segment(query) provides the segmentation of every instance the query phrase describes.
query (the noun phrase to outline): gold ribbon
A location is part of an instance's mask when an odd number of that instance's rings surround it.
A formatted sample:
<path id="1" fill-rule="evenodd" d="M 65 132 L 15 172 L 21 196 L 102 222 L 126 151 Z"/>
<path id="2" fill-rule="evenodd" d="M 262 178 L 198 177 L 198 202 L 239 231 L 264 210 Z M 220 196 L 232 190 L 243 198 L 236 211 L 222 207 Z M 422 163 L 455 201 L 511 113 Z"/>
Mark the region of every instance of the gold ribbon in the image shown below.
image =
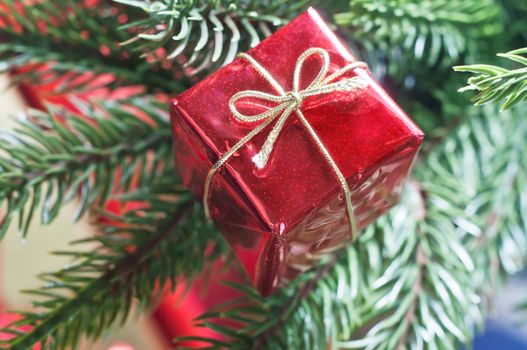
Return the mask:
<path id="1" fill-rule="evenodd" d="M 302 53 L 296 62 L 293 78 L 293 90 L 286 92 L 267 70 L 248 54 L 241 52 L 238 56 L 247 60 L 258 73 L 277 91 L 279 95 L 275 95 L 255 90 L 247 90 L 236 93 L 229 101 L 229 107 L 232 114 L 239 122 L 250 123 L 263 121 L 230 149 L 215 163 L 208 173 L 205 181 L 203 202 L 206 216 L 210 219 L 210 209 L 208 204 L 212 179 L 218 170 L 243 146 L 278 118 L 268 135 L 261 150 L 251 159 L 260 170 L 266 166 L 275 143 L 285 123 L 294 112 L 310 135 L 339 181 L 345 197 L 349 222 L 352 234 L 357 232 L 356 223 L 351 200 L 351 192 L 344 176 L 313 128 L 304 116 L 301 110 L 302 103 L 306 97 L 340 91 L 348 91 L 367 88 L 368 82 L 358 76 L 335 81 L 345 73 L 358 67 L 367 68 L 365 62 L 354 62 L 347 65 L 327 77 L 330 62 L 328 52 L 320 48 L 310 48 Z M 254 115 L 245 115 L 239 112 L 235 103 L 242 98 L 251 98 L 276 103 L 277 105 L 264 112 Z M 317 75 L 305 89 L 300 90 L 301 74 L 305 60 L 314 55 L 319 55 L 322 59 L 322 66 Z"/>

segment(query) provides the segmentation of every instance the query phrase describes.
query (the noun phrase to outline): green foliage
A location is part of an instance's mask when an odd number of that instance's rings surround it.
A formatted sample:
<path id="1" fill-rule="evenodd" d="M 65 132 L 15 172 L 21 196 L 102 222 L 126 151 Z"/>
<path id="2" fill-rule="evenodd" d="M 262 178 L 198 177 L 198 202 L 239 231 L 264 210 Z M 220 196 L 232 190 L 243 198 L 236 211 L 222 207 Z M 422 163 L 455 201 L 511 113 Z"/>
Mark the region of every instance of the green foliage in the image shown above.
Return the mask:
<path id="1" fill-rule="evenodd" d="M 58 80 L 65 72 L 76 72 L 111 73 L 118 78 L 118 85 L 143 85 L 150 91 L 163 89 L 172 92 L 183 91 L 190 85 L 181 78 L 175 79 L 174 72 L 159 65 L 150 64 L 144 60 L 126 51 L 118 43 L 128 38 L 128 34 L 119 28 L 119 23 L 124 18 L 132 19 L 135 13 L 123 11 L 128 7 L 114 5 L 111 1 L 102 1 L 96 7 L 88 6 L 86 1 L 69 0 L 57 2 L 51 1 L 40 1 L 24 5 L 15 0 L 3 0 L 1 5 L 6 7 L 0 11 L 0 25 L 3 21 L 6 25 L 0 27 L 0 66 L 4 69 L 13 69 L 32 63 L 44 63 L 50 66 L 48 72 L 53 72 Z M 37 75 L 33 81 L 40 82 Z"/>
<path id="2" fill-rule="evenodd" d="M 171 60 L 182 66 L 184 71 L 190 75 L 196 75 L 203 71 L 208 72 L 212 69 L 228 63 L 233 60 L 239 51 L 244 51 L 256 45 L 274 29 L 283 24 L 304 8 L 307 1 L 303 0 L 292 4 L 287 4 L 282 1 L 215 1 L 207 0 L 183 2 L 167 0 L 153 2 L 146 0 L 113 0 L 142 10 L 149 16 L 124 24 L 122 28 L 128 30 L 132 30 L 136 35 L 124 42 L 147 57 L 154 54 L 158 60 Z"/>
<path id="3" fill-rule="evenodd" d="M 524 46 L 527 39 L 527 33 L 524 26 L 523 20 L 527 14 L 527 3 L 523 1 L 511 0 L 500 0 L 499 2 L 501 3 L 505 11 L 506 19 L 506 27 L 505 31 L 506 35 L 506 41 L 509 45 L 508 46 L 509 48 L 514 47 L 519 47 Z"/>
<path id="4" fill-rule="evenodd" d="M 335 349 L 396 349 L 409 348 L 456 349 L 460 343 L 471 343 L 475 326 L 481 325 L 494 288 L 505 273 L 514 273 L 524 266 L 526 257 L 527 201 L 527 157 L 523 151 L 527 144 L 527 123 L 523 117 L 524 110 L 516 110 L 497 120 L 493 109 L 489 109 L 459 128 L 446 143 L 434 151 L 416 174 L 418 182 L 412 182 L 406 189 L 401 204 L 364 231 L 353 246 L 346 248 L 313 271 L 303 274 L 293 283 L 267 298 L 244 286 L 235 286 L 246 296 L 231 305 L 218 306 L 219 311 L 203 315 L 203 326 L 210 327 L 227 338 L 224 342 L 210 341 L 211 348 L 256 349 L 326 349 L 328 344 Z M 218 319 L 241 322 L 241 326 L 224 327 L 218 324 Z"/>
<path id="5" fill-rule="evenodd" d="M 99 225 L 100 233 L 94 237 L 74 242 L 72 250 L 55 252 L 54 254 L 70 256 L 72 260 L 71 264 L 58 271 L 39 275 L 44 285 L 37 289 L 25 291 L 35 297 L 33 304 L 35 311 L 20 313 L 23 317 L 0 331 L 17 335 L 12 340 L 0 340 L 0 347 L 15 350 L 25 350 L 38 343 L 45 349 L 74 349 L 81 336 L 93 339 L 98 337 L 113 324 L 123 324 L 135 304 L 142 310 L 148 308 L 163 292 L 159 282 L 169 282 L 175 289 L 177 276 L 185 275 L 190 278 L 200 272 L 209 262 L 217 259 L 220 254 L 225 253 L 225 246 L 219 236 L 205 219 L 200 206 L 195 205 L 191 195 L 172 180 L 174 169 L 168 166 L 157 178 L 154 184 L 137 189 L 119 198 L 124 203 L 139 203 L 146 207 L 130 211 L 120 216 L 110 216 L 108 223 Z M 19 329 L 28 324 L 32 329 L 25 332 Z"/>
<path id="6" fill-rule="evenodd" d="M 480 64 L 454 67 L 454 71 L 474 73 L 476 75 L 468 79 L 468 85 L 460 90 L 461 92 L 473 90 L 479 92 L 471 99 L 477 107 L 478 106 L 503 100 L 502 110 L 508 109 L 512 106 L 521 102 L 527 100 L 527 56 L 527 48 L 523 48 L 497 55 L 499 56 L 521 64 L 523 68 L 512 69 L 508 69 L 496 66 Z"/>
<path id="7" fill-rule="evenodd" d="M 391 75 L 401 71 L 408 62 L 414 62 L 413 66 L 405 68 L 417 72 L 425 66 L 431 67 L 438 65 L 445 67 L 457 61 L 466 52 L 477 51 L 477 40 L 495 35 L 501 31 L 502 25 L 500 18 L 501 9 L 494 0 L 423 0 L 419 1 L 397 0 L 386 1 L 382 0 L 355 0 L 350 2 L 349 11 L 335 15 L 335 22 L 341 26 L 346 26 L 350 28 L 350 34 L 360 45 L 364 45 L 369 52 L 381 52 L 391 64 Z"/>
<path id="8" fill-rule="evenodd" d="M 461 79 L 448 73 L 453 64 L 466 64 L 468 59 L 487 59 L 495 44 L 507 45 L 508 36 L 502 37 L 502 33 L 507 24 L 502 8 L 498 0 L 389 0 L 359 0 L 350 2 L 347 10 L 342 11 L 334 16 L 337 25 L 348 34 L 357 51 L 368 64 L 373 73 L 401 106 L 407 111 L 423 130 L 434 139 L 442 139 L 463 116 L 468 114 L 465 110 L 469 100 L 457 93 Z"/>
<path id="9" fill-rule="evenodd" d="M 102 102 L 97 106 L 84 105 L 82 109 L 84 116 L 69 115 L 59 110 L 53 110 L 48 113 L 33 111 L 18 121 L 18 127 L 10 131 L 3 131 L 0 141 L 0 184 L 0 201 L 5 208 L 0 228 L 0 238 L 4 235 L 14 217 L 18 214 L 18 227 L 24 237 L 39 207 L 41 222 L 47 224 L 56 217 L 62 205 L 78 197 L 79 201 L 78 218 L 92 206 L 102 205 L 113 193 L 128 190 L 136 183 L 147 186 L 170 160 L 171 139 L 167 116 L 164 107 L 150 98 L 138 98 L 127 102 Z M 143 119 L 138 118 L 139 113 L 143 115 Z"/>

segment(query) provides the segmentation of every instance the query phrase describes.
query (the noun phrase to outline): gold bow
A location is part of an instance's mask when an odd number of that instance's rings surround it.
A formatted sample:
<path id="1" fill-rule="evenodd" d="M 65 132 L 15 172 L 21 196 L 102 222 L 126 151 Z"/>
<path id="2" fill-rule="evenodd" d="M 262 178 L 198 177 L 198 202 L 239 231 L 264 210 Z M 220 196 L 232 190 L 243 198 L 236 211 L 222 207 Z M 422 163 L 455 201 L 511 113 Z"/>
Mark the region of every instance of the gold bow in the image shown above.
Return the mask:
<path id="1" fill-rule="evenodd" d="M 314 130 L 301 111 L 302 102 L 306 97 L 340 91 L 348 91 L 367 88 L 368 82 L 359 77 L 347 78 L 333 82 L 347 72 L 359 67 L 368 68 L 364 62 L 354 62 L 347 65 L 330 75 L 326 77 L 329 69 L 329 55 L 326 50 L 319 48 L 310 48 L 302 53 L 296 62 L 293 78 L 293 90 L 286 92 L 265 68 L 249 55 L 244 53 L 237 55 L 247 60 L 258 73 L 277 91 L 279 95 L 274 95 L 254 90 L 247 90 L 236 93 L 229 101 L 229 108 L 234 117 L 241 122 L 248 123 L 263 121 L 230 149 L 215 163 L 208 173 L 205 181 L 203 198 L 206 217 L 210 219 L 210 211 L 208 203 L 211 182 L 215 174 L 227 161 L 233 155 L 244 145 L 271 123 L 279 116 L 277 121 L 269 133 L 261 149 L 252 159 L 256 166 L 261 169 L 266 166 L 275 143 L 285 123 L 294 112 L 308 132 L 338 179 L 344 193 L 351 230 L 352 234 L 357 232 L 356 223 L 351 200 L 351 192 L 344 176 Z M 253 98 L 278 104 L 274 107 L 257 115 L 245 115 L 239 112 L 235 103 L 242 98 Z M 322 59 L 322 65 L 320 71 L 310 84 L 304 89 L 300 90 L 300 81 L 303 63 L 312 55 L 320 55 Z"/>

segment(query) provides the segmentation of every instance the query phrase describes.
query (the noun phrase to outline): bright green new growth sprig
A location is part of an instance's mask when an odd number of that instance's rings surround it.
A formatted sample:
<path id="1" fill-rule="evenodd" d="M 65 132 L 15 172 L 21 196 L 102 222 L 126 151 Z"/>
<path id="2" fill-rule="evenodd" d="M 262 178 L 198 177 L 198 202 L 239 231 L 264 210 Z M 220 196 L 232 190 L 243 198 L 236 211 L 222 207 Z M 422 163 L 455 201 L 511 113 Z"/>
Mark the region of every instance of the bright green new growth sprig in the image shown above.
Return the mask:
<path id="1" fill-rule="evenodd" d="M 473 73 L 476 75 L 468 79 L 468 85 L 458 90 L 461 92 L 473 90 L 479 92 L 471 99 L 477 107 L 478 106 L 499 101 L 504 100 L 501 109 L 504 110 L 521 102 L 527 100 L 527 56 L 527 47 L 504 53 L 498 54 L 499 57 L 506 58 L 523 66 L 522 68 L 512 69 L 507 69 L 500 66 L 479 64 L 453 67 L 455 71 Z"/>
<path id="2" fill-rule="evenodd" d="M 487 107 L 475 112 L 457 92 L 462 75 L 451 74 L 450 66 L 492 60 L 493 54 L 524 46 L 527 8 L 512 0 L 390 0 L 289 2 L 275 1 L 101 1 L 96 8 L 83 7 L 84 1 L 38 2 L 17 13 L 14 0 L 2 0 L 10 11 L 0 12 L 0 23 L 12 14 L 20 27 L 0 27 L 0 66 L 10 70 L 32 63 L 47 64 L 46 69 L 18 73 L 17 82 L 62 82 L 54 91 L 62 93 L 83 112 L 81 117 L 50 106 L 49 112 L 31 112 L 0 140 L 0 198 L 6 210 L 2 222 L 2 231 L 16 220 L 24 233 L 37 215 L 46 223 L 54 219 L 65 201 L 80 197 L 79 213 L 89 213 L 99 223 L 98 232 L 62 254 L 71 256 L 71 266 L 41 275 L 44 285 L 28 292 L 35 295 L 35 310 L 21 313 L 22 318 L 2 331 L 15 335 L 0 345 L 10 349 L 25 349 L 37 342 L 50 349 L 72 348 L 80 337 L 97 338 L 111 325 L 125 320 L 135 299 L 145 308 L 155 297 L 157 282 L 175 282 L 176 275 L 189 281 L 228 250 L 220 236 L 203 218 L 202 209 L 181 185 L 172 165 L 170 130 L 165 105 L 156 103 L 156 93 L 178 94 L 225 62 L 236 52 L 251 46 L 310 5 L 316 5 L 345 32 L 395 97 L 430 134 L 399 205 L 367 229 L 352 247 L 347 247 L 266 299 L 248 285 L 231 285 L 243 294 L 238 304 L 219 305 L 201 318 L 204 326 L 224 335 L 227 341 L 207 339 L 212 348 L 307 348 L 399 349 L 410 348 L 452 349 L 472 340 L 475 326 L 481 324 L 494 292 L 504 278 L 525 266 L 526 242 L 527 185 L 525 152 L 527 128 L 521 105 L 499 115 L 497 109 Z M 506 70 L 494 68 L 471 79 L 486 102 L 506 101 L 508 107 L 521 101 L 522 74 L 511 81 L 498 78 Z M 106 101 L 91 96 L 88 102 L 75 99 L 75 93 L 89 92 L 89 85 L 78 84 L 80 75 L 90 70 L 93 81 L 108 73 L 113 75 L 106 88 L 137 85 L 141 88 L 133 99 Z M 101 206 L 112 198 L 139 207 L 117 216 L 101 211 Z M 217 317 L 238 322 L 240 329 L 217 324 Z M 506 57 L 525 65 L 519 50 Z M 36 23 L 47 24 L 51 29 L 44 32 Z M 21 325 L 32 325 L 32 330 L 20 331 Z"/>

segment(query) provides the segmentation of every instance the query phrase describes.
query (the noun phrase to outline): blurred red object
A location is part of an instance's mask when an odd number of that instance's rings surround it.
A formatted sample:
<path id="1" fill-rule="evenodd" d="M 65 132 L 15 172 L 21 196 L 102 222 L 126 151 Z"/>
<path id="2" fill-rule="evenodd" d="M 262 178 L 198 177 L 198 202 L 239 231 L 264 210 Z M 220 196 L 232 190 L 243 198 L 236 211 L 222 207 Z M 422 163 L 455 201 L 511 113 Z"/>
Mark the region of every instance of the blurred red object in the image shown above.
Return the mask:
<path id="1" fill-rule="evenodd" d="M 17 321 L 20 317 L 19 315 L 7 312 L 0 296 L 0 329 L 9 326 L 13 322 Z M 0 332 L 0 340 L 7 340 L 12 338 L 15 336 L 12 334 Z M 27 331 L 31 328 L 28 326 L 23 326 L 16 329 L 23 331 Z M 40 350 L 41 346 L 39 344 L 32 346 L 32 350 Z"/>
<path id="2" fill-rule="evenodd" d="M 225 270 L 226 262 L 221 259 L 214 264 L 212 270 L 203 272 L 192 284 L 188 289 L 188 284 L 183 281 L 178 281 L 178 285 L 174 293 L 165 295 L 154 312 L 154 316 L 163 332 L 167 337 L 167 341 L 173 343 L 174 338 L 185 336 L 203 337 L 215 339 L 221 339 L 221 336 L 208 328 L 199 327 L 194 320 L 209 311 L 216 306 L 240 296 L 239 292 L 223 284 L 224 281 L 250 283 L 241 269 L 231 268 Z M 198 341 L 185 341 L 177 344 L 180 346 L 195 348 L 201 347 L 208 344 Z"/>
<path id="3" fill-rule="evenodd" d="M 141 86 L 131 86 L 115 88 L 110 88 L 110 85 L 115 82 L 116 78 L 111 74 L 107 73 L 96 75 L 91 72 L 86 72 L 81 74 L 71 73 L 65 73 L 58 77 L 49 72 L 50 64 L 32 64 L 15 70 L 11 73 L 15 80 L 20 75 L 29 71 L 38 73 L 41 82 L 37 84 L 30 84 L 23 82 L 19 85 L 20 90 L 26 100 L 31 107 L 39 109 L 44 109 L 45 104 L 49 104 L 63 107 L 69 111 L 77 114 L 81 113 L 74 101 L 86 102 L 93 99 L 106 100 L 120 100 L 132 97 L 143 92 L 144 88 Z"/>
<path id="4" fill-rule="evenodd" d="M 6 327 L 7 326 L 18 319 L 19 318 L 17 315 L 6 313 L 4 312 L 4 308 L 0 306 L 0 328 Z M 7 340 L 13 337 L 13 335 L 12 334 L 4 333 L 0 332 L 0 340 Z M 28 327 L 20 327 L 22 328 L 19 330 L 25 331 L 23 330 L 28 330 Z M 36 347 L 33 348 L 37 349 Z"/>

